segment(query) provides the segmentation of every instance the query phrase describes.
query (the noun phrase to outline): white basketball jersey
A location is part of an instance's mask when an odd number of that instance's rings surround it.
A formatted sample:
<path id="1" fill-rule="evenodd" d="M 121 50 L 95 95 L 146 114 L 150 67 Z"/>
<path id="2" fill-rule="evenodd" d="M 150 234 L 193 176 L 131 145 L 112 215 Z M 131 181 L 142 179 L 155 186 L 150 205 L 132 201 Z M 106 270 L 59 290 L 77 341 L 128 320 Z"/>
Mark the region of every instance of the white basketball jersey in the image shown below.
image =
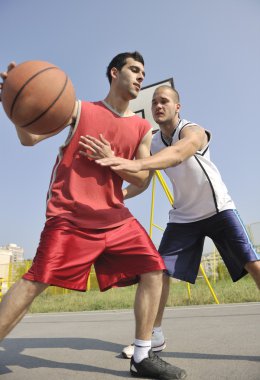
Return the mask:
<path id="1" fill-rule="evenodd" d="M 189 158 L 176 167 L 170 167 L 164 170 L 172 183 L 174 196 L 174 204 L 169 213 L 169 221 L 179 223 L 187 223 L 196 221 L 207 218 L 221 211 L 228 209 L 234 209 L 235 206 L 230 196 L 218 170 L 210 159 L 209 145 L 211 138 L 210 132 L 206 131 L 208 138 L 208 143 L 201 151 L 197 151 L 195 155 Z M 162 135 L 160 130 L 153 137 L 151 149 L 151 154 L 155 154 L 168 146 Z M 180 139 L 181 130 L 195 124 L 183 119 L 182 119 L 176 129 L 173 137 L 172 146 Z"/>

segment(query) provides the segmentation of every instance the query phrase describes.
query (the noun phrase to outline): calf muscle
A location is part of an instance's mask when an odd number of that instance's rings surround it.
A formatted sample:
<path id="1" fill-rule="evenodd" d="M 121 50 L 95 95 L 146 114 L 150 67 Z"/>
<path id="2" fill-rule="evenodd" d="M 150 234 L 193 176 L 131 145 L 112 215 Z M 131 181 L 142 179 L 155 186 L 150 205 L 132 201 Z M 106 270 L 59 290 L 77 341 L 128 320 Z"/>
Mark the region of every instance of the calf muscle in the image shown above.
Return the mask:
<path id="1" fill-rule="evenodd" d="M 43 283 L 33 282 L 21 279 L 10 288 L 3 298 L 2 302 L 0 304 L 0 340 L 4 338 L 16 325 L 23 317 L 25 315 L 36 296 L 37 296 L 49 286 Z"/>

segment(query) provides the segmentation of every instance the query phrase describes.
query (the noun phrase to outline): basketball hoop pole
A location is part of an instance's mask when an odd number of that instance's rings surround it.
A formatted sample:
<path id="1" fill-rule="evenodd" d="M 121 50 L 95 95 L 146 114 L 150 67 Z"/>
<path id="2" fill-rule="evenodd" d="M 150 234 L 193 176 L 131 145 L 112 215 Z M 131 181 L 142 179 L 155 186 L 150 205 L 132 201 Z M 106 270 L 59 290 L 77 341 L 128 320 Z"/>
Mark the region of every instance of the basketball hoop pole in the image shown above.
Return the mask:
<path id="1" fill-rule="evenodd" d="M 150 219 L 150 223 L 149 234 L 152 239 L 152 235 L 153 227 L 155 227 L 163 231 L 163 229 L 154 223 L 154 211 L 155 197 L 155 193 L 156 177 L 161 185 L 171 205 L 173 205 L 174 201 L 173 195 L 172 194 L 160 171 L 156 170 L 152 180 L 152 197 L 151 202 Z M 207 285 L 213 297 L 216 304 L 220 304 L 219 303 L 218 299 L 203 268 L 202 264 L 200 264 L 200 270 Z M 191 298 L 190 284 L 188 283 L 187 282 L 187 287 L 189 298 L 190 300 Z"/>

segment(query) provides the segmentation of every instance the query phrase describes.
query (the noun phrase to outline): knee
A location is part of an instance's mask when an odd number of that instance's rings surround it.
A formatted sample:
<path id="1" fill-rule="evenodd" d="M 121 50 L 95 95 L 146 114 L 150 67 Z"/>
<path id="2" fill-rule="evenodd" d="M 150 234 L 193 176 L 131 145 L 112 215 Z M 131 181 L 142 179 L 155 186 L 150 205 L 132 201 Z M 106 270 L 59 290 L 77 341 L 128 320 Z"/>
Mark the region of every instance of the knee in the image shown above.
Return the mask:
<path id="1" fill-rule="evenodd" d="M 49 285 L 38 282 L 35 282 L 23 279 L 22 279 L 16 284 L 23 290 L 23 294 L 27 297 L 25 298 L 33 299 L 37 296 L 48 287 L 48 286 Z"/>
<path id="2" fill-rule="evenodd" d="M 245 265 L 245 269 L 252 275 L 260 275 L 260 259 L 259 261 L 249 262 Z"/>
<path id="3" fill-rule="evenodd" d="M 157 271 L 150 272 L 142 274 L 141 274 L 140 278 L 140 282 L 145 283 L 149 284 L 147 285 L 156 284 L 162 284 L 163 280 L 163 271 L 159 270 Z"/>
<path id="4" fill-rule="evenodd" d="M 260 261 L 256 261 L 254 262 L 246 263 L 245 268 L 252 277 L 254 280 L 259 290 L 260 290 Z"/>

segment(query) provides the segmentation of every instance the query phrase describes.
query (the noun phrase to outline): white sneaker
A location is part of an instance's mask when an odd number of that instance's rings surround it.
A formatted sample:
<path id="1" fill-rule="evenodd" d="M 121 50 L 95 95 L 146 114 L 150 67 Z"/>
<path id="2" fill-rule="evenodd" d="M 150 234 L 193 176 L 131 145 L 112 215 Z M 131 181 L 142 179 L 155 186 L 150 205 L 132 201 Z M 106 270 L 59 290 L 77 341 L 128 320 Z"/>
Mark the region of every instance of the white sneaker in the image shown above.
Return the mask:
<path id="1" fill-rule="evenodd" d="M 165 349 L 166 347 L 165 339 L 163 334 L 157 334 L 153 333 L 152 336 L 151 343 L 151 347 L 153 352 L 159 352 Z"/>
<path id="2" fill-rule="evenodd" d="M 153 352 L 159 352 L 165 349 L 166 347 L 164 336 L 162 336 L 158 337 L 157 335 L 153 334 L 151 343 L 152 347 L 151 347 Z M 132 344 L 130 345 L 123 348 L 122 353 L 123 358 L 130 359 L 131 359 L 134 353 L 134 344 Z"/>
<path id="3" fill-rule="evenodd" d="M 126 359 L 131 359 L 134 353 L 134 344 L 131 344 L 131 345 L 124 347 L 122 351 L 122 357 Z"/>

